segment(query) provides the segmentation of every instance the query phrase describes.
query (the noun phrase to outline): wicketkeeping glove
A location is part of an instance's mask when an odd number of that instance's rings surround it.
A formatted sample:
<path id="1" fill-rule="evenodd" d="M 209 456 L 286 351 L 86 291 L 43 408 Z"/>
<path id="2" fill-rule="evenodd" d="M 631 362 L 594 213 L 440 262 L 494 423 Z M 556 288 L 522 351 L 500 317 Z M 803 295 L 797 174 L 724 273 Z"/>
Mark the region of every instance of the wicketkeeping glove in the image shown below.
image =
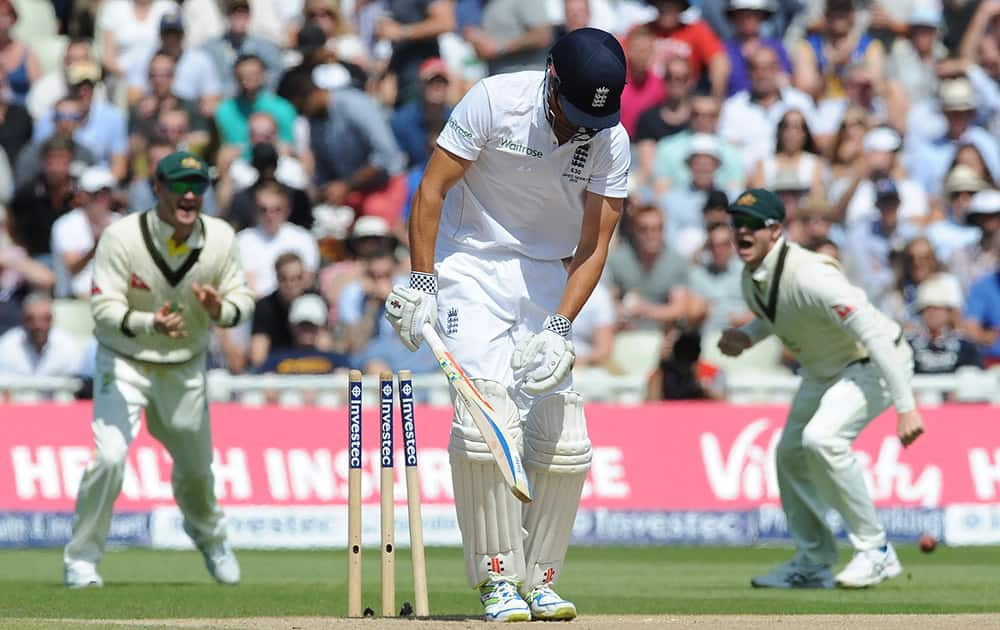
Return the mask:
<path id="1" fill-rule="evenodd" d="M 571 371 L 575 358 L 573 345 L 569 338 L 571 330 L 571 322 L 561 315 L 555 314 L 545 319 L 542 332 L 527 337 L 517 344 L 510 363 L 516 375 L 520 373 L 524 374 L 522 388 L 526 393 L 537 395 L 550 390 L 560 383 Z"/>
<path id="2" fill-rule="evenodd" d="M 436 275 L 411 271 L 409 288 L 399 285 L 394 286 L 385 303 L 385 317 L 397 332 L 405 346 L 411 351 L 417 351 L 423 340 L 421 329 L 424 322 L 434 323 L 437 318 L 437 280 Z"/>

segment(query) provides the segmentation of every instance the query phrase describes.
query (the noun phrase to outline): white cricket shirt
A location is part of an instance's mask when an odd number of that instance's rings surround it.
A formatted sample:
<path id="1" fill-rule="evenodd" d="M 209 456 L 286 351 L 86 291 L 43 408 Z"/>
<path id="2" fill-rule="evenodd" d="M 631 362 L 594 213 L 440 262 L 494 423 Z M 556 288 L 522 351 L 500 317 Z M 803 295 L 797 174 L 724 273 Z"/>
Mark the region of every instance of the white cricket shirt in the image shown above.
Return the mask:
<path id="1" fill-rule="evenodd" d="M 543 71 L 527 71 L 487 77 L 476 84 L 459 102 L 436 143 L 444 149 L 473 163 L 458 184 L 448 192 L 443 208 L 438 240 L 440 247 L 513 252 L 538 260 L 553 260 L 571 257 L 580 238 L 586 190 L 605 197 L 622 198 L 627 197 L 627 176 L 630 163 L 629 136 L 621 124 L 598 133 L 590 142 L 570 142 L 560 146 L 546 116 Z"/>

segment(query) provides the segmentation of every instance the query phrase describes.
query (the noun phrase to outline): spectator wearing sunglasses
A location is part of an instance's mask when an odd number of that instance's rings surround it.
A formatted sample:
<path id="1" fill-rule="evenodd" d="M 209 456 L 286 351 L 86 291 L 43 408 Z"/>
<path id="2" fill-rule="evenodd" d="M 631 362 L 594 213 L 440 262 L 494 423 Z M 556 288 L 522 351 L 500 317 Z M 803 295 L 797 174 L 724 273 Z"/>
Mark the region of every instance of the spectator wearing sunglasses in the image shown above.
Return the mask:
<path id="1" fill-rule="evenodd" d="M 53 137 L 59 137 L 65 140 L 70 144 L 72 152 L 71 169 L 88 167 L 96 164 L 97 160 L 93 152 L 84 145 L 73 139 L 83 117 L 83 110 L 79 101 L 70 97 L 64 97 L 56 103 L 53 113 L 53 117 L 55 124 L 55 132 Z M 22 149 L 15 164 L 15 172 L 16 180 L 19 184 L 35 179 L 41 171 L 44 143 L 32 143 Z"/>

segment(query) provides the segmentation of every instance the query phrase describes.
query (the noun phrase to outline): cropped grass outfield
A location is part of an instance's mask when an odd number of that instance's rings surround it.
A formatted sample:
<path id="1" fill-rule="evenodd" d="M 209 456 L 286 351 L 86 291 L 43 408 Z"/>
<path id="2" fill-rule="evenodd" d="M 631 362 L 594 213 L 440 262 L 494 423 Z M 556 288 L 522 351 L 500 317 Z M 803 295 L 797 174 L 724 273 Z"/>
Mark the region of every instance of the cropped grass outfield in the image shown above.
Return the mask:
<path id="1" fill-rule="evenodd" d="M 789 548 L 570 548 L 569 569 L 559 583 L 559 591 L 576 602 L 582 615 L 633 614 L 975 613 L 1000 612 L 1000 548 L 941 548 L 931 554 L 921 554 L 914 545 L 897 549 L 906 569 L 902 577 L 864 591 L 788 591 L 750 589 L 748 578 L 789 557 Z M 197 553 L 141 550 L 109 552 L 100 566 L 106 587 L 72 592 L 61 587 L 61 550 L 0 550 L 0 628 L 15 627 L 15 618 L 80 619 L 137 619 L 305 616 L 344 616 L 346 609 L 346 559 L 344 551 L 243 551 L 238 554 L 243 568 L 243 583 L 237 587 L 221 587 L 210 580 Z M 477 594 L 465 585 L 461 551 L 453 548 L 427 548 L 431 615 L 476 615 L 480 612 Z M 374 549 L 364 555 L 364 606 L 379 609 L 379 555 Z M 397 606 L 413 599 L 408 551 L 402 548 L 397 559 Z"/>

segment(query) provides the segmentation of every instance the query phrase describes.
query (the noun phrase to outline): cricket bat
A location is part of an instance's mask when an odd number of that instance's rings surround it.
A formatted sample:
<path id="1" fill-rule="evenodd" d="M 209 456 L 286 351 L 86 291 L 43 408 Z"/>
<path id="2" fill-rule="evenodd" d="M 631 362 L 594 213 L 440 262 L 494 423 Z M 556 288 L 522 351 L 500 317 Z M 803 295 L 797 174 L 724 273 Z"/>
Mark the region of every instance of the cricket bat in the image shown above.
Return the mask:
<path id="1" fill-rule="evenodd" d="M 421 330 L 424 337 L 434 354 L 440 367 L 458 396 L 465 405 L 499 468 L 502 476 L 516 498 L 525 503 L 532 502 L 532 493 L 520 454 L 504 429 L 495 420 L 496 412 L 481 394 L 454 359 L 430 322 L 425 322 Z"/>

